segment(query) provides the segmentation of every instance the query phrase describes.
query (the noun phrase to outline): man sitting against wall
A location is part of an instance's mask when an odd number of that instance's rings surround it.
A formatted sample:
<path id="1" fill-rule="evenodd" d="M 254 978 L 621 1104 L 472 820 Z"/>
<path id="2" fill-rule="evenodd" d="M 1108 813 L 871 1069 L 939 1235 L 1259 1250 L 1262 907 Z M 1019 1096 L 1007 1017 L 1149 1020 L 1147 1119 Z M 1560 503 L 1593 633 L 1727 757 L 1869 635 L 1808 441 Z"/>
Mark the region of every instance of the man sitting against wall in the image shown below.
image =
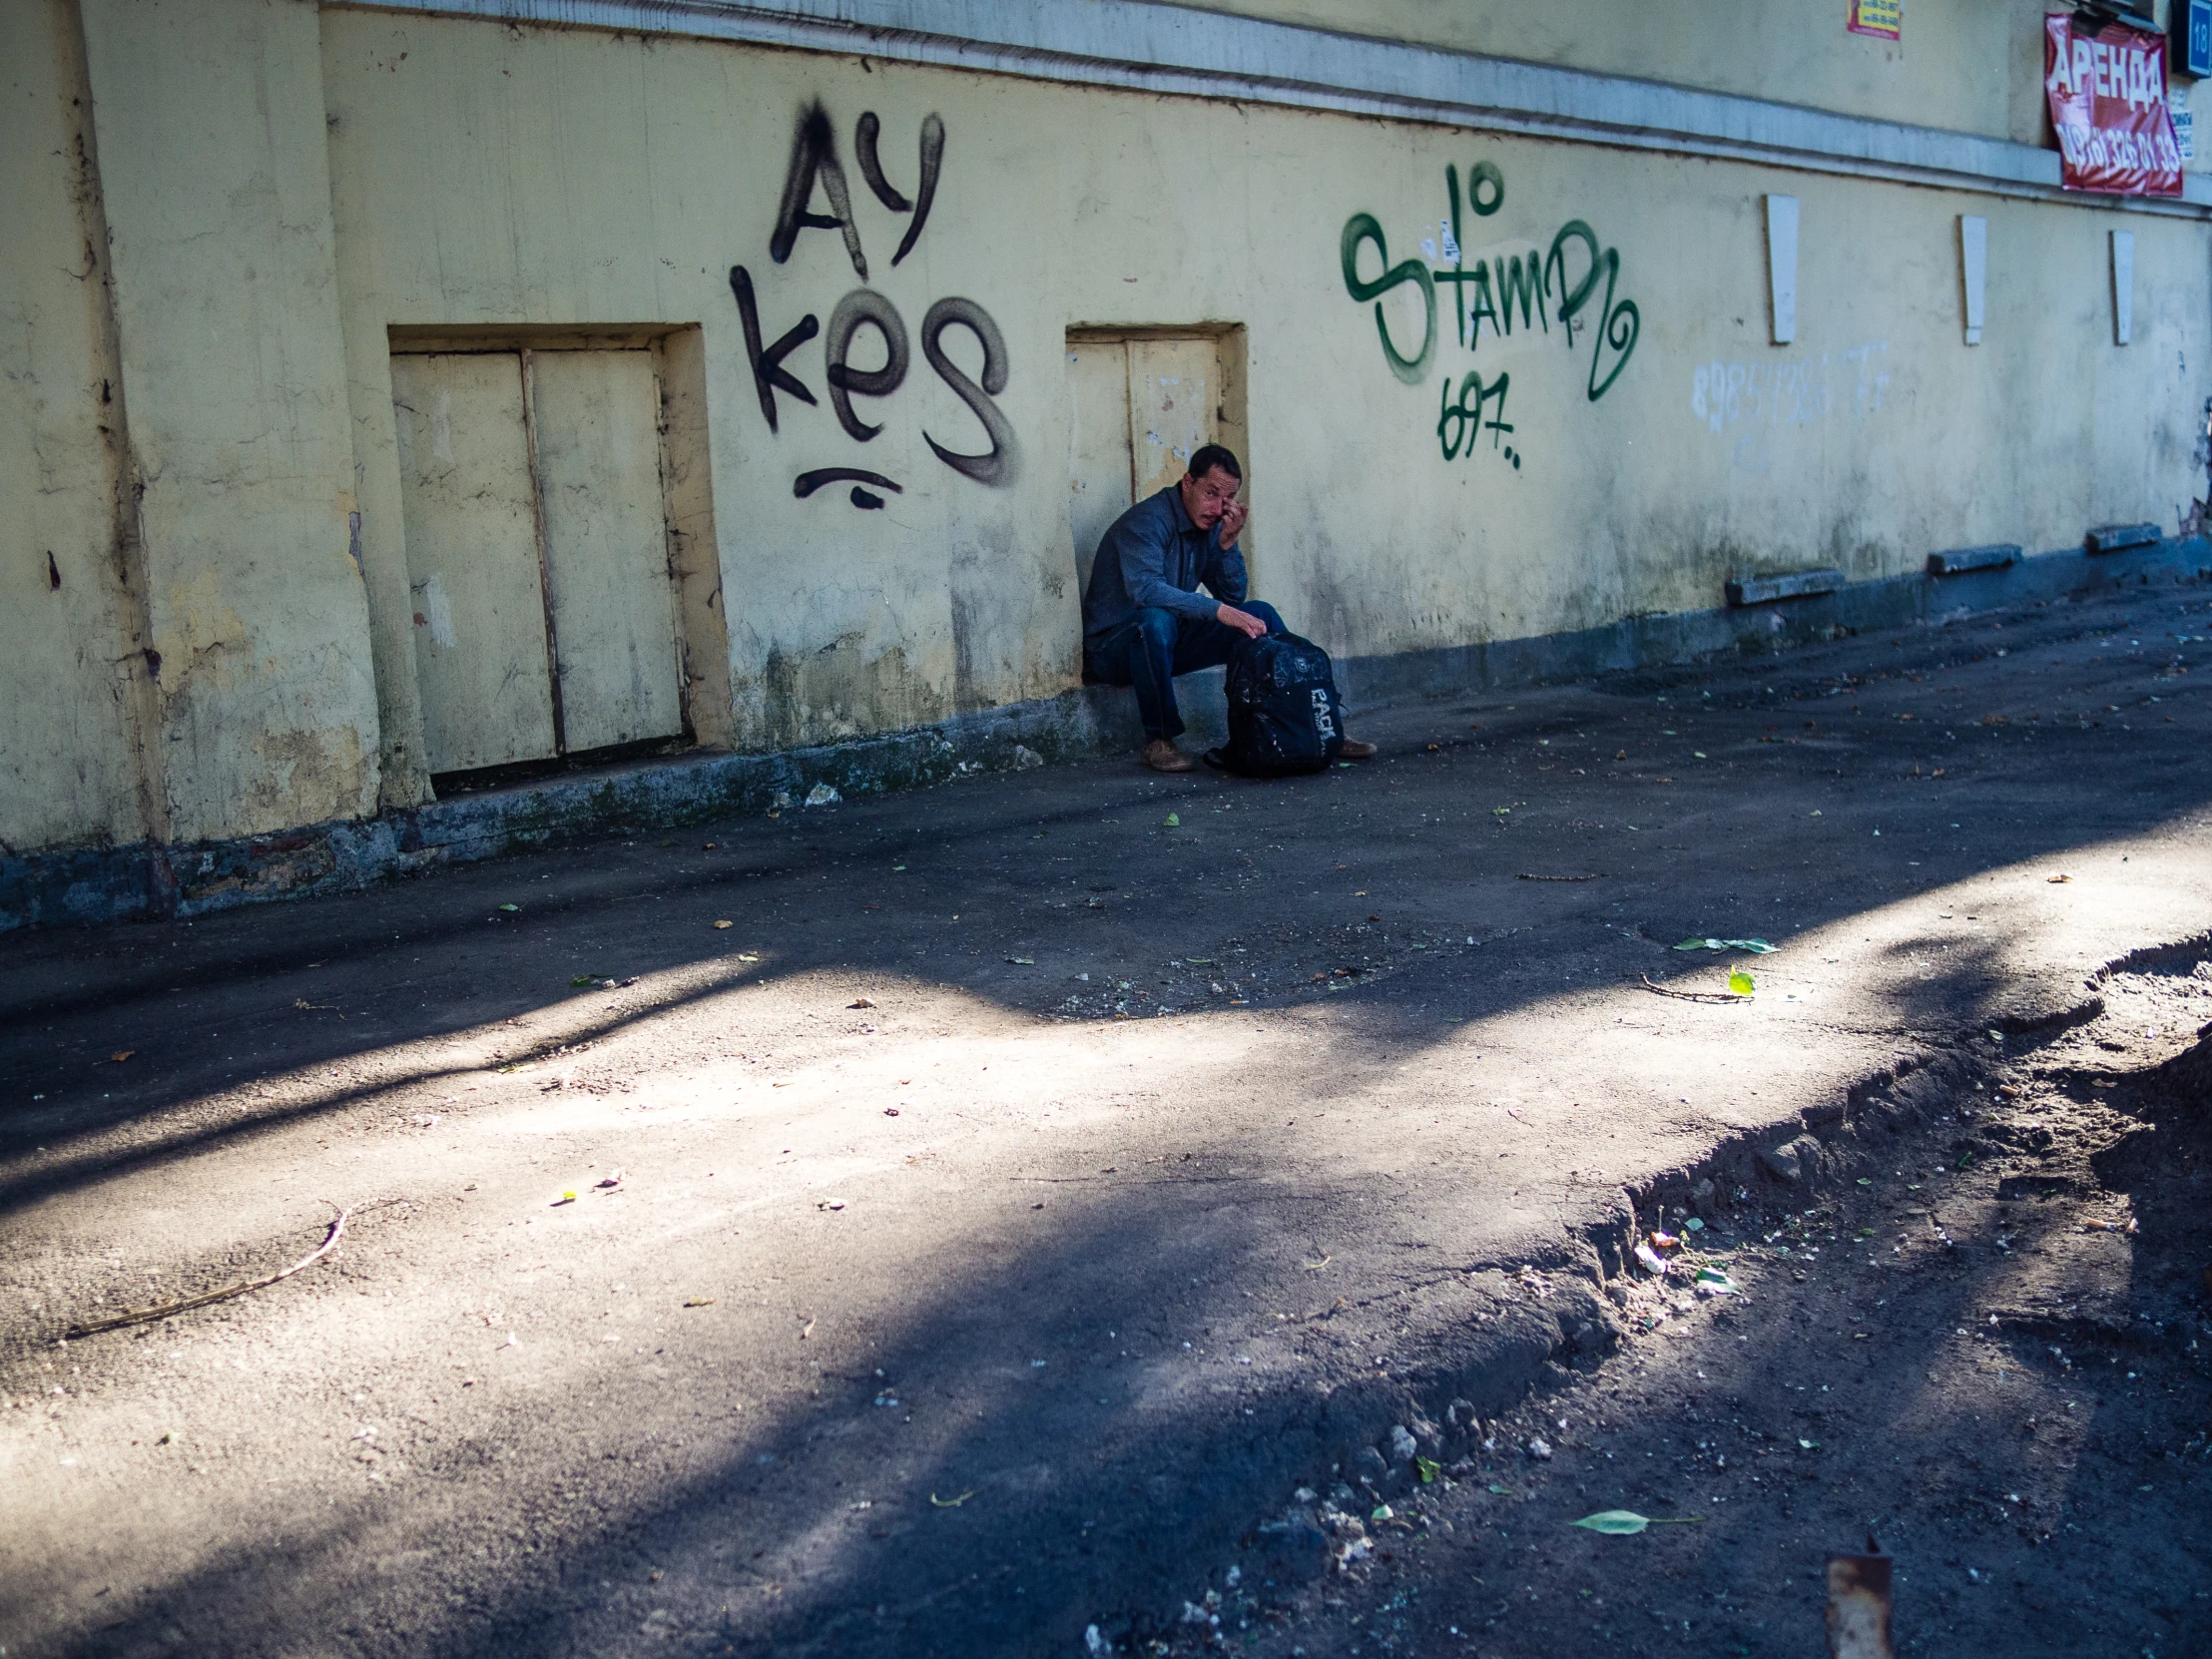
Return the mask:
<path id="1" fill-rule="evenodd" d="M 1236 499 L 1242 484 L 1241 464 L 1227 447 L 1210 443 L 1193 452 L 1186 476 L 1121 514 L 1101 540 L 1084 601 L 1086 667 L 1091 678 L 1114 686 L 1133 686 L 1146 739 L 1142 760 L 1160 773 L 1189 773 L 1196 764 L 1173 741 L 1184 731 L 1173 687 L 1173 677 L 1226 663 L 1239 640 L 1288 631 L 1274 606 L 1248 598 L 1247 568 L 1237 542 L 1249 509 Z M 1339 752 L 1344 759 L 1367 759 L 1377 754 L 1377 745 L 1346 738 Z"/>

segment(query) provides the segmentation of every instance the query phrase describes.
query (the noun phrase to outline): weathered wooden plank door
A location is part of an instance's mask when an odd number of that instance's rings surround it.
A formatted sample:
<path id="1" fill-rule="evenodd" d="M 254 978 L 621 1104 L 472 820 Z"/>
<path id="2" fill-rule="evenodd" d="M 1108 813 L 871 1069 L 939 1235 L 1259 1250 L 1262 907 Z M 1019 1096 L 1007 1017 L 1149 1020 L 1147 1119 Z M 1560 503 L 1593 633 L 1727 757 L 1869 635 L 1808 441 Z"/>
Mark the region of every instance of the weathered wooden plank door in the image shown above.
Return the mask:
<path id="1" fill-rule="evenodd" d="M 1128 342 L 1128 398 L 1130 445 L 1134 459 L 1135 499 L 1143 499 L 1184 477 L 1192 452 L 1214 439 L 1220 384 L 1217 342 L 1211 337 L 1134 338 Z"/>
<path id="2" fill-rule="evenodd" d="M 518 354 L 397 354 L 391 361 L 407 559 L 415 627 L 415 651 L 428 769 L 436 774 L 548 758 L 557 752 L 533 483 L 524 418 L 521 362 Z"/>
<path id="3" fill-rule="evenodd" d="M 1067 347 L 1067 385 L 1069 404 L 1070 524 L 1079 591 L 1087 589 L 1097 548 L 1105 532 L 1134 501 L 1128 396 L 1128 346 L 1124 340 L 1069 340 Z"/>
<path id="4" fill-rule="evenodd" d="M 651 354 L 643 350 L 531 352 L 529 358 L 551 621 L 565 749 L 574 752 L 679 735 L 683 721 L 675 593 L 668 562 L 658 435 L 659 395 Z"/>

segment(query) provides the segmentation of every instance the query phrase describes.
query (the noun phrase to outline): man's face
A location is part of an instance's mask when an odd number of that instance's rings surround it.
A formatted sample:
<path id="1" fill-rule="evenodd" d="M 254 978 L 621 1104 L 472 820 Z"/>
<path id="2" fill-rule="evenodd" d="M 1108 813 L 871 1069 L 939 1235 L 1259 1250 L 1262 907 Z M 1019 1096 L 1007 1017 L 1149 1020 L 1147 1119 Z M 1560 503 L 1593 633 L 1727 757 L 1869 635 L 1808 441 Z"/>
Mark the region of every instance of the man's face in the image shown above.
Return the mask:
<path id="1" fill-rule="evenodd" d="M 1202 529 L 1213 529 L 1241 488 L 1241 481 L 1219 466 L 1210 469 L 1202 480 L 1187 473 L 1180 482 L 1181 498 L 1186 511 L 1195 525 Z"/>

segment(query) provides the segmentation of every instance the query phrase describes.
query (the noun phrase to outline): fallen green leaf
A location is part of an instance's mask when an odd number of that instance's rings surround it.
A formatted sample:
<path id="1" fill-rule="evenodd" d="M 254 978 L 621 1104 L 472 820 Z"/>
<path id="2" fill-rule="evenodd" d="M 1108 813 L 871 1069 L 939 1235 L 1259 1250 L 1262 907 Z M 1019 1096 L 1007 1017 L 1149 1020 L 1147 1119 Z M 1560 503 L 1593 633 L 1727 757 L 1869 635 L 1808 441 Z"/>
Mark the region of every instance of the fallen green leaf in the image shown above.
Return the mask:
<path id="1" fill-rule="evenodd" d="M 498 905 L 500 910 L 506 912 L 514 912 L 519 911 L 520 905 L 509 902 Z"/>
<path id="2" fill-rule="evenodd" d="M 1704 1517 L 1649 1517 L 1627 1510 L 1613 1510 L 1594 1513 L 1568 1524 L 1609 1535 L 1632 1535 L 1641 1533 L 1652 1524 L 1702 1524 Z"/>
<path id="3" fill-rule="evenodd" d="M 1435 1460 L 1416 1454 L 1414 1461 L 1420 1480 L 1424 1483 L 1432 1482 L 1441 1471 L 1441 1464 Z"/>
<path id="4" fill-rule="evenodd" d="M 592 974 L 581 974 L 572 977 L 570 983 L 572 987 L 592 986 L 598 984 L 603 976 Z"/>
<path id="5" fill-rule="evenodd" d="M 1771 953 L 1778 948 L 1762 938 L 1722 938 L 1693 936 L 1682 941 L 1672 948 L 1685 951 L 1698 949 L 1721 950 L 1740 950 L 1758 954 Z"/>
<path id="6" fill-rule="evenodd" d="M 1802 1449 L 1810 1451 L 1819 1451 L 1821 1442 L 1801 1437 L 1798 1442 Z"/>
<path id="7" fill-rule="evenodd" d="M 957 1507 L 976 1494 L 975 1490 L 971 1489 L 952 1499 L 941 1499 L 932 1491 L 930 1495 L 930 1501 L 933 1506 L 943 1508 Z"/>
<path id="8" fill-rule="evenodd" d="M 1492 1483 L 1487 1488 L 1489 1492 L 1498 1495 L 1513 1495 L 1510 1488 L 1500 1484 Z"/>
<path id="9" fill-rule="evenodd" d="M 1730 972 L 1727 983 L 1729 991 L 1734 994 L 1748 996 L 1753 995 L 1755 991 L 1755 983 L 1753 975 L 1748 971 L 1739 968 Z"/>
<path id="10" fill-rule="evenodd" d="M 1394 1518 L 1394 1510 L 1386 1503 L 1377 1505 L 1371 1515 L 1371 1519 L 1377 1521 L 1385 1521 Z"/>
<path id="11" fill-rule="evenodd" d="M 1163 822 L 1165 827 L 1173 828 L 1181 826 L 1179 814 L 1171 812 Z"/>
<path id="12" fill-rule="evenodd" d="M 1692 1217 L 1683 1222 L 1684 1230 L 1693 1233 L 1702 1231 L 1705 1225 L 1701 1219 Z"/>

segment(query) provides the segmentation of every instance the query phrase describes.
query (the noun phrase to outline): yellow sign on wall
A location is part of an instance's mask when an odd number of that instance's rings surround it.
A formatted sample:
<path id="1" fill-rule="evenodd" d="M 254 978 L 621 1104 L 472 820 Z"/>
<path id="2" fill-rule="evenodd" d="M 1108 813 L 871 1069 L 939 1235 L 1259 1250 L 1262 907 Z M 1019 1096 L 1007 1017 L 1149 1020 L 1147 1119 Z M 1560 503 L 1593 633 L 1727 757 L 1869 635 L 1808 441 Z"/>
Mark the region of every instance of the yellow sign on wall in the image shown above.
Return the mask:
<path id="1" fill-rule="evenodd" d="M 1849 31 L 1892 40 L 1901 40 L 1903 0 L 1850 0 Z"/>

